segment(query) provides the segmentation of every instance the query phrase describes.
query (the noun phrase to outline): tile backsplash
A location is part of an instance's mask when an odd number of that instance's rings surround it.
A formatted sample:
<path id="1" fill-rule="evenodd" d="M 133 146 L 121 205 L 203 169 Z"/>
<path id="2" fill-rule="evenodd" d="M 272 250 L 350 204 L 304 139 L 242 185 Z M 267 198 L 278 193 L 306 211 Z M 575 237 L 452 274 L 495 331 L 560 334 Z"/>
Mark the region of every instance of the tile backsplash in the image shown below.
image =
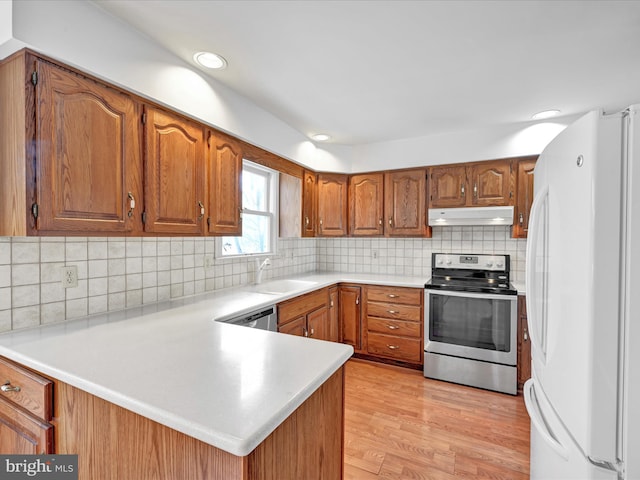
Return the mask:
<path id="1" fill-rule="evenodd" d="M 227 259 L 214 258 L 215 238 L 172 237 L 144 238 L 99 237 L 0 237 L 0 332 L 51 323 L 230 287 L 253 283 L 257 263 L 255 258 Z M 431 252 L 492 253 L 510 253 L 513 280 L 524 283 L 524 254 L 527 241 L 511 239 L 509 227 L 435 227 L 431 239 L 340 238 L 279 239 L 276 256 L 271 256 L 272 265 L 264 271 L 263 280 L 318 270 L 327 271 L 400 274 L 427 277 L 431 272 Z M 62 288 L 62 267 L 76 265 L 78 273 L 78 287 Z M 205 259 L 213 261 L 205 267 Z"/>

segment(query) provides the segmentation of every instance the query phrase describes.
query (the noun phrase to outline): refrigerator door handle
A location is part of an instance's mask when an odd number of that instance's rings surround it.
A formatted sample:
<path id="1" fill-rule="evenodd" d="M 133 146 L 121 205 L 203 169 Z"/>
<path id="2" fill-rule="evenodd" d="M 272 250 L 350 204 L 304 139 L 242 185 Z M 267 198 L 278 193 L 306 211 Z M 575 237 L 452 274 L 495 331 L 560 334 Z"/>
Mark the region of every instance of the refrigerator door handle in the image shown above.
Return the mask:
<path id="1" fill-rule="evenodd" d="M 526 300 L 527 316 L 529 327 L 529 336 L 531 341 L 532 349 L 536 350 L 543 364 L 546 364 L 546 352 L 542 343 L 542 338 L 538 338 L 538 331 L 543 337 L 544 321 L 536 307 L 536 301 L 543 292 L 538 292 L 536 288 L 535 279 L 535 275 L 536 271 L 535 264 L 539 246 L 537 245 L 538 233 L 543 215 L 544 211 L 543 207 L 547 201 L 549 192 L 548 186 L 545 186 L 534 198 L 530 212 L 528 238 L 526 253 L 526 285 L 527 291 Z M 541 327 L 539 331 L 536 326 Z M 542 273 L 546 276 L 546 271 Z"/>
<path id="2" fill-rule="evenodd" d="M 547 444 L 559 455 L 567 461 L 569 457 L 569 453 L 565 447 L 559 442 L 550 430 L 539 407 L 537 399 L 534 390 L 534 383 L 533 379 L 529 379 L 525 383 L 523 390 L 525 405 L 531 420 L 532 428 L 536 428 Z"/>

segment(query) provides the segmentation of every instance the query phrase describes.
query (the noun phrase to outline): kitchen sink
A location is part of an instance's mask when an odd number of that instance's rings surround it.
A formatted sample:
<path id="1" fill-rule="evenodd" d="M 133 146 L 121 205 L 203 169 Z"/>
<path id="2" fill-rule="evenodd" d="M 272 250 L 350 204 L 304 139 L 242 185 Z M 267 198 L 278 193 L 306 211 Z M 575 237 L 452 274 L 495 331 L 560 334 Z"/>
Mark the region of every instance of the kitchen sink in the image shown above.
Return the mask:
<path id="1" fill-rule="evenodd" d="M 258 293 L 269 294 L 284 294 L 304 290 L 318 283 L 314 281 L 290 279 L 283 279 L 281 280 L 275 280 L 252 286 L 251 290 Z"/>

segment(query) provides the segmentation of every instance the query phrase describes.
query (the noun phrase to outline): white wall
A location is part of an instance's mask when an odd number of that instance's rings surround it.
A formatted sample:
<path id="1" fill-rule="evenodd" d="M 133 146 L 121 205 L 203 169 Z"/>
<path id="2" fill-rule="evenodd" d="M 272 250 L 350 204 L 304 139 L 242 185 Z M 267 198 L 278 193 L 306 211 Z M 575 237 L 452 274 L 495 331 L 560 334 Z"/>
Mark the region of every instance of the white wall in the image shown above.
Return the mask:
<path id="1" fill-rule="evenodd" d="M 394 168 L 466 162 L 536 154 L 540 153 L 548 143 L 577 117 L 569 117 L 551 122 L 541 123 L 528 123 L 489 128 L 481 130 L 458 132 L 356 146 L 353 153 L 352 171 L 358 172 L 381 170 L 394 166 Z"/>

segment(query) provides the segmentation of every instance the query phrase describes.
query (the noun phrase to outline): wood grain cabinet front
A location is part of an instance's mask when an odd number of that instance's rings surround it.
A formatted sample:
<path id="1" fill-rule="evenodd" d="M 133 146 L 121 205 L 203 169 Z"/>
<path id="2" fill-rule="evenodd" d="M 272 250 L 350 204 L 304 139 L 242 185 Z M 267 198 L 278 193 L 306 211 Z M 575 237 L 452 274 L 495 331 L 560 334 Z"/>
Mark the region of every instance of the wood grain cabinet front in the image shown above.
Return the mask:
<path id="1" fill-rule="evenodd" d="M 283 333 L 290 334 L 314 338 L 324 340 L 331 340 L 332 330 L 330 323 L 331 318 L 328 307 L 329 303 L 329 288 L 324 288 L 291 299 L 278 304 L 278 332 Z"/>
<path id="2" fill-rule="evenodd" d="M 241 180 L 243 155 L 240 144 L 230 137 L 209 131 L 208 135 L 208 198 L 207 229 L 210 234 L 218 235 L 241 236 L 242 232 L 241 212 L 242 208 L 242 189 Z"/>
<path id="3" fill-rule="evenodd" d="M 517 167 L 516 192 L 516 200 L 512 233 L 513 238 L 526 238 L 528 233 L 529 215 L 533 200 L 534 190 L 534 170 L 538 156 L 524 157 L 518 160 Z"/>
<path id="4" fill-rule="evenodd" d="M 47 454 L 54 453 L 54 428 L 51 423 L 53 410 L 53 383 L 45 378 L 30 371 L 0 356 L 0 454 Z"/>
<path id="5" fill-rule="evenodd" d="M 366 323 L 366 353 L 372 356 L 398 361 L 414 365 L 422 364 L 423 358 L 423 289 L 396 287 L 366 286 L 365 290 L 366 300 L 366 312 L 364 316 Z"/>
<path id="6" fill-rule="evenodd" d="M 316 232 L 317 236 L 333 237 L 342 236 L 346 236 L 348 232 L 347 217 L 347 203 L 348 181 L 347 175 L 337 174 L 328 174 L 322 173 L 317 175 L 317 228 Z"/>

